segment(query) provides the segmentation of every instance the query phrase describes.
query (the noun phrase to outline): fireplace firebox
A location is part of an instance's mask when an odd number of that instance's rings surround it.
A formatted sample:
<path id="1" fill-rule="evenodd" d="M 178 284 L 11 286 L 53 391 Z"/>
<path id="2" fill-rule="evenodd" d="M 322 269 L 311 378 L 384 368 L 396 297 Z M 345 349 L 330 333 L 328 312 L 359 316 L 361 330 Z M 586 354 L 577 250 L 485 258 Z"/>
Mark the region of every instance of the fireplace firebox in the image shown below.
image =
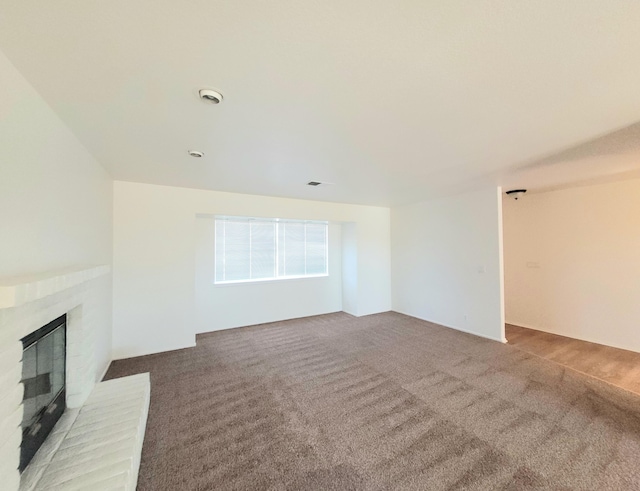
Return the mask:
<path id="1" fill-rule="evenodd" d="M 64 411 L 66 406 L 65 398 L 66 364 L 66 315 L 63 315 L 34 332 L 23 338 L 22 382 L 24 386 L 21 454 L 19 470 L 23 471 L 47 437 Z"/>

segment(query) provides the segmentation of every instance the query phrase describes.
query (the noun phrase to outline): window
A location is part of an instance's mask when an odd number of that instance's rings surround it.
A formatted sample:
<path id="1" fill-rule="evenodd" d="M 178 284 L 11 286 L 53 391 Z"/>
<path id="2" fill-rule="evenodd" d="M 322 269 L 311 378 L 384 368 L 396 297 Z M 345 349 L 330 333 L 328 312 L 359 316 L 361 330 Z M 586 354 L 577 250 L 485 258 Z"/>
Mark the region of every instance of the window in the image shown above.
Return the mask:
<path id="1" fill-rule="evenodd" d="M 215 217 L 215 283 L 228 283 L 305 277 L 324 276 L 328 274 L 328 222 L 249 218 L 241 217 Z"/>

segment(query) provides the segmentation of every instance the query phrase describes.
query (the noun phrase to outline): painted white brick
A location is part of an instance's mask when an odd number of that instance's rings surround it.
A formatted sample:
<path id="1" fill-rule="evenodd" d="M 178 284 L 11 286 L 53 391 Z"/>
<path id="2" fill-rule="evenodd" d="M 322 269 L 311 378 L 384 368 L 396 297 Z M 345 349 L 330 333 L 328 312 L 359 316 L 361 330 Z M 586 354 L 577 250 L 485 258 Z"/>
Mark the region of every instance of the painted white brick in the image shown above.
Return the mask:
<path id="1" fill-rule="evenodd" d="M 97 442 L 91 442 L 93 443 L 80 446 L 75 446 L 59 449 L 56 453 L 56 465 L 60 464 L 64 465 L 64 463 L 82 459 L 89 455 L 91 458 L 95 458 L 95 454 L 103 445 Z M 125 438 L 109 445 L 109 452 L 114 452 L 127 451 L 135 445 L 137 437 L 128 436 Z"/>
<path id="2" fill-rule="evenodd" d="M 20 428 L 20 424 L 22 420 L 23 413 L 23 409 L 21 405 L 15 409 L 11 415 L 3 420 L 0 424 L 0 435 L 6 435 L 13 434 L 16 430 Z"/>
<path id="3" fill-rule="evenodd" d="M 97 469 L 91 469 L 87 471 L 86 467 L 82 465 L 65 469 L 59 472 L 53 472 L 49 473 L 46 471 L 36 486 L 35 490 L 60 490 L 89 489 L 98 482 L 103 481 L 120 475 L 124 475 L 128 478 L 131 474 L 132 462 L 129 460 L 114 463 L 110 462 L 106 465 Z"/>
<path id="4" fill-rule="evenodd" d="M 19 364 L 22 358 L 22 345 L 18 340 L 13 342 L 8 342 L 2 349 L 0 353 L 0 373 L 5 373 L 18 364 Z"/>
<path id="5" fill-rule="evenodd" d="M 21 489 L 26 490 L 41 490 L 110 489 L 133 490 L 136 486 L 144 435 L 150 400 L 150 381 L 149 374 L 140 374 L 97 384 L 86 403 L 79 411 L 68 432 L 63 433 L 63 439 L 39 479 L 33 484 L 33 479 L 28 475 L 30 488 L 24 480 Z M 105 406 L 101 405 L 107 395 L 110 403 Z"/>
<path id="6" fill-rule="evenodd" d="M 60 418 L 51 433 L 63 432 L 66 434 L 74 423 L 79 413 L 79 409 L 71 409 L 67 408 L 64 413 Z"/>
<path id="7" fill-rule="evenodd" d="M 91 280 L 106 274 L 111 270 L 109 266 L 104 265 L 91 268 L 75 269 L 71 269 L 54 273 L 45 273 L 41 275 L 32 276 L 21 278 L 13 278 L 5 284 L 0 285 L 0 308 L 4 309 L 18 306 L 26 303 L 30 303 L 70 289 L 77 286 L 82 290 L 82 285 Z"/>
<path id="8" fill-rule="evenodd" d="M 46 465 L 35 465 L 35 463 L 31 463 L 23 472 L 20 476 L 20 485 L 19 485 L 21 489 L 33 489 L 41 478 L 46 468 Z"/>
<path id="9" fill-rule="evenodd" d="M 11 433 L 6 435 L 0 443 L 0 476 L 2 476 L 2 483 L 9 490 L 18 488 L 16 487 L 9 487 L 8 482 L 20 482 L 20 475 L 18 471 L 19 459 L 19 451 L 22 435 L 20 430 L 17 428 Z"/>
<path id="10" fill-rule="evenodd" d="M 28 467 L 32 465 L 42 467 L 42 466 L 46 467 L 50 462 L 64 439 L 65 433 L 55 433 L 51 432 L 38 451 L 31 462 Z"/>
<path id="11" fill-rule="evenodd" d="M 10 417 L 13 411 L 17 407 L 21 407 L 23 398 L 24 390 L 23 384 L 19 383 L 18 385 L 7 387 L 7 389 L 0 388 L 0 391 L 3 391 L 3 396 L 0 400 L 0 422 L 1 422 Z"/>
<path id="12" fill-rule="evenodd" d="M 67 403 L 70 407 L 82 405 L 95 385 L 96 375 L 96 362 L 94 358 L 94 329 L 103 322 L 99 316 L 103 309 L 103 294 L 107 279 L 102 277 L 109 273 L 109 265 L 45 275 L 34 278 L 12 279 L 9 284 L 0 281 L 0 395 L 0 428 L 2 436 L 0 443 L 0 472 L 3 490 L 13 491 L 18 489 L 21 477 L 17 469 L 20 451 L 23 386 L 20 382 L 22 370 L 22 338 L 63 314 L 68 314 L 67 333 L 68 337 L 67 354 Z M 30 465 L 23 474 L 25 483 L 36 480 L 37 472 L 33 472 Z M 47 441 L 39 463 L 46 461 L 46 453 L 51 453 L 56 444 Z M 58 424 L 52 433 L 61 431 Z M 70 412 L 72 421 L 77 413 Z M 38 462 L 37 454 L 32 463 Z M 35 463 L 34 471 L 38 470 Z"/>
<path id="13" fill-rule="evenodd" d="M 81 442 L 82 443 L 59 448 L 55 455 L 60 455 L 60 458 L 66 460 L 72 460 L 81 455 L 88 453 L 95 455 L 99 455 L 103 452 L 113 450 L 115 451 L 123 448 L 132 449 L 137 445 L 139 435 L 133 435 L 131 431 L 125 431 L 112 438 L 107 442 L 89 439 Z"/>
<path id="14" fill-rule="evenodd" d="M 22 370 L 21 360 L 6 372 L 0 374 L 0 390 L 4 391 L 8 391 L 13 389 L 17 387 L 20 383 Z"/>

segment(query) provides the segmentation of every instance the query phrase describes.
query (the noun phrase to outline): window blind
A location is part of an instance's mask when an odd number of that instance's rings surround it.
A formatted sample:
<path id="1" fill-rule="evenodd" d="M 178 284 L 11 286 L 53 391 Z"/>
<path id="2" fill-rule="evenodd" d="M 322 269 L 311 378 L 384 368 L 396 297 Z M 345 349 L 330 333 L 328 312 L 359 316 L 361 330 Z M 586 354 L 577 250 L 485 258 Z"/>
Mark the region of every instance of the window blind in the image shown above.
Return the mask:
<path id="1" fill-rule="evenodd" d="M 328 222 L 294 221 L 288 220 L 235 217 L 221 217 L 215 219 L 215 258 L 216 264 L 215 283 L 251 281 L 270 279 L 328 275 Z"/>

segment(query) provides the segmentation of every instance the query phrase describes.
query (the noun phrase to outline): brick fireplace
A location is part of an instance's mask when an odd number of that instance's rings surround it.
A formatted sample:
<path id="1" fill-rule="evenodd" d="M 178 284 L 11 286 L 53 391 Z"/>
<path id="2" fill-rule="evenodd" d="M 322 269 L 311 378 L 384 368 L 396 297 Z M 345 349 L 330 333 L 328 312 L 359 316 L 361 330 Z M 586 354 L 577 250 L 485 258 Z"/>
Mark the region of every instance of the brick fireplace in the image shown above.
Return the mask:
<path id="1" fill-rule="evenodd" d="M 99 266 L 89 268 L 70 270 L 27 278 L 4 280 L 0 286 L 0 432 L 3 436 L 0 446 L 0 473 L 3 477 L 3 489 L 13 490 L 20 488 L 20 474 L 18 469 L 22 436 L 21 425 L 23 410 L 23 386 L 20 382 L 22 373 L 22 346 L 21 339 L 66 313 L 67 319 L 66 403 L 69 409 L 80 407 L 88 397 L 101 373 L 97 373 L 95 334 L 109 320 L 104 318 L 105 306 L 110 294 L 110 266 Z"/>

